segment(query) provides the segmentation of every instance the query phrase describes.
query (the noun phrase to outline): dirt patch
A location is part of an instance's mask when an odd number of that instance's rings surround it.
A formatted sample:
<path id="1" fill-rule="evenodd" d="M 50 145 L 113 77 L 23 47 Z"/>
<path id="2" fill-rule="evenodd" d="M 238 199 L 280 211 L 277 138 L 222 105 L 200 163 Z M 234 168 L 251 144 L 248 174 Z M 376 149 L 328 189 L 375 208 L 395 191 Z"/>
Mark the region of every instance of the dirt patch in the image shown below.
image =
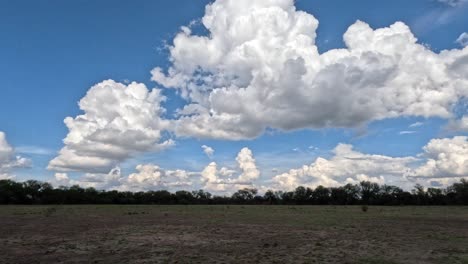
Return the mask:
<path id="1" fill-rule="evenodd" d="M 53 210 L 42 207 L 0 207 L 0 263 L 7 263 L 287 263 L 468 263 L 468 208 L 464 207 L 417 207 L 371 207 L 368 212 L 362 212 L 359 207 L 298 206 L 292 207 L 276 206 L 91 206 L 62 206 Z"/>

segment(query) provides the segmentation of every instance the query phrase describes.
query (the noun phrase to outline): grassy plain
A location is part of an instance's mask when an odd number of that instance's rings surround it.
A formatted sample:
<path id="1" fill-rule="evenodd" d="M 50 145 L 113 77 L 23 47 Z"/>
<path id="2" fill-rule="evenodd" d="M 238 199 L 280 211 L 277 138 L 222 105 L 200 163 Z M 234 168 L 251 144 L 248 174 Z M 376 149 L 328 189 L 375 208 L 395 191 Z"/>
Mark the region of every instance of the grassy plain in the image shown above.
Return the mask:
<path id="1" fill-rule="evenodd" d="M 468 207 L 378 207 L 370 206 L 368 212 L 362 212 L 360 206 L 325 206 L 187 205 L 60 205 L 56 206 L 0 206 L 0 263 L 241 263 L 468 263 Z"/>

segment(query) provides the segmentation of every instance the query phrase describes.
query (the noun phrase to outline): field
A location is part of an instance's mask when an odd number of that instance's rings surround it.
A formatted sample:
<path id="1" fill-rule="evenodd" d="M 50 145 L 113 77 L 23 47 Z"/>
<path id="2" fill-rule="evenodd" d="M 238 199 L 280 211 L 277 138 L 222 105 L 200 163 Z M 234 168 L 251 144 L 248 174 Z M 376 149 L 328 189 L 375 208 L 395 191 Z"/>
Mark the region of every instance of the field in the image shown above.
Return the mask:
<path id="1" fill-rule="evenodd" d="M 178 205 L 174 206 L 144 205 L 81 205 L 75 206 L 66 205 L 62 206 L 0 206 L 0 263 L 210 263 L 424 263 L 468 263 L 468 207 L 371 207 L 364 213 L 359 206 L 235 206 Z"/>

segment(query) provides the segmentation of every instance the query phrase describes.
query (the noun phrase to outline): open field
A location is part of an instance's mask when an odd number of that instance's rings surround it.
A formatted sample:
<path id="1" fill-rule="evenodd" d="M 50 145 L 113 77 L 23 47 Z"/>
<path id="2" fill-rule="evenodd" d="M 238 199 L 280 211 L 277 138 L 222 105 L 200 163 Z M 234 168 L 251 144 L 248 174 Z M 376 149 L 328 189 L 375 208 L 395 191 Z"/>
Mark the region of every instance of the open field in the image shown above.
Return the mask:
<path id="1" fill-rule="evenodd" d="M 282 263 L 286 262 L 303 263 L 468 263 L 468 207 L 369 207 L 368 212 L 362 212 L 360 206 L 222 206 L 190 205 L 186 206 L 132 205 L 125 206 L 113 205 L 68 205 L 64 206 L 0 206 L 0 263 L 155 263 Z"/>

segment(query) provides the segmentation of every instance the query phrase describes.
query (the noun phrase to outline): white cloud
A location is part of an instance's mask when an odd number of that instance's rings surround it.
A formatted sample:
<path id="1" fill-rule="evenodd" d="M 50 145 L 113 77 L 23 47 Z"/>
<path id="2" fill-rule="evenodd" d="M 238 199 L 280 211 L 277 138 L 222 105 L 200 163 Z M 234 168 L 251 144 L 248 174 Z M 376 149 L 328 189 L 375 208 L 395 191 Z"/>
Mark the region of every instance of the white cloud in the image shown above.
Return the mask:
<path id="1" fill-rule="evenodd" d="M 192 184 L 189 180 L 189 177 L 195 173 L 188 172 L 184 170 L 165 170 L 156 165 L 150 164 L 143 164 L 136 167 L 137 172 L 129 175 L 128 178 L 121 180 L 122 185 L 119 189 L 128 190 L 145 190 L 166 189 L 172 187 L 188 187 Z"/>
<path id="2" fill-rule="evenodd" d="M 386 182 L 391 184 L 403 179 L 403 176 L 407 174 L 409 164 L 417 160 L 412 157 L 391 157 L 387 156 L 366 154 L 355 151 L 351 145 L 345 144 L 339 144 L 333 151 L 334 156 L 329 159 L 319 157 L 310 165 L 305 165 L 297 169 L 292 169 L 289 171 L 275 176 L 272 181 L 273 185 L 276 189 L 291 190 L 300 185 L 305 186 L 314 187 L 321 185 L 329 187 L 338 186 L 348 183 L 356 183 L 365 180 L 376 182 L 381 184 Z"/>
<path id="3" fill-rule="evenodd" d="M 464 116 L 459 119 L 454 119 L 449 121 L 446 127 L 448 130 L 457 131 L 463 131 L 468 132 L 468 115 L 467 115 L 465 116 Z"/>
<path id="4" fill-rule="evenodd" d="M 224 167 L 219 170 L 217 168 L 217 163 L 212 162 L 201 171 L 201 177 L 203 188 L 209 191 L 224 192 L 231 192 L 242 188 L 253 187 L 255 186 L 254 181 L 258 179 L 260 172 L 257 168 L 256 163 L 251 150 L 245 147 L 241 149 L 236 158 L 240 171 L 240 175 L 236 178 L 231 177 L 237 172 Z"/>
<path id="5" fill-rule="evenodd" d="M 464 32 L 457 38 L 456 42 L 462 46 L 464 47 L 468 45 L 468 33 Z"/>
<path id="6" fill-rule="evenodd" d="M 19 168 L 23 168 L 28 167 L 32 164 L 30 160 L 20 156 L 15 155 L 15 150 L 11 147 L 7 141 L 6 136 L 4 132 L 0 131 L 0 179 L 7 179 L 14 178 L 14 175 L 11 174 L 12 170 Z"/>
<path id="7" fill-rule="evenodd" d="M 252 151 L 248 148 L 245 147 L 241 149 L 236 158 L 236 160 L 242 172 L 238 179 L 241 182 L 251 182 L 255 180 L 259 177 L 260 173 L 256 166 L 256 162 L 253 156 L 253 155 Z"/>
<path id="8" fill-rule="evenodd" d="M 437 1 L 445 4 L 446 4 L 450 6 L 455 7 L 462 5 L 466 3 L 468 3 L 468 0 L 439 0 Z"/>
<path id="9" fill-rule="evenodd" d="M 45 156 L 49 155 L 53 155 L 55 152 L 52 150 L 45 148 L 37 146 L 20 146 L 15 149 L 16 151 L 16 152 L 24 154 L 41 155 L 45 155 Z"/>
<path id="10" fill-rule="evenodd" d="M 260 174 L 251 150 L 247 148 L 241 149 L 236 158 L 239 168 L 233 169 L 225 167 L 218 168 L 217 162 L 210 162 L 201 172 L 193 172 L 179 169 L 171 170 L 165 169 L 153 164 L 141 164 L 136 166 L 136 172 L 124 176 L 118 167 L 113 169 L 108 173 L 87 173 L 77 180 L 69 178 L 66 173 L 56 173 L 53 181 L 55 185 L 72 185 L 77 184 L 84 187 L 93 187 L 99 189 L 115 189 L 123 191 L 142 191 L 166 189 L 175 190 L 183 189 L 188 190 L 202 189 L 220 194 L 228 194 L 243 188 L 291 190 L 299 186 L 316 187 L 320 185 L 328 187 L 341 186 L 348 183 L 357 184 L 362 181 L 368 181 L 384 184 L 396 185 L 409 190 L 417 183 L 427 186 L 440 187 L 447 186 L 468 176 L 468 137 L 459 136 L 453 138 L 433 139 L 423 148 L 424 152 L 416 157 L 394 157 L 358 152 L 349 144 L 339 144 L 333 149 L 331 158 L 318 157 L 312 164 L 278 174 L 278 169 L 273 171 L 276 175 L 271 178 L 260 179 Z"/>
<path id="11" fill-rule="evenodd" d="M 212 158 L 215 151 L 214 149 L 208 146 L 204 145 L 200 146 L 202 147 L 203 151 L 207 156 L 207 157 Z"/>
<path id="12" fill-rule="evenodd" d="M 180 117 L 174 121 L 176 135 L 236 140 L 257 137 L 267 128 L 290 130 L 305 128 L 344 127 L 356 127 L 371 121 L 406 116 L 453 118 L 452 107 L 464 96 L 468 96 L 468 49 L 444 51 L 437 53 L 420 44 L 407 26 L 399 21 L 389 27 L 374 30 L 366 23 L 359 21 L 350 26 L 344 35 L 345 49 L 336 49 L 320 54 L 315 43 L 318 21 L 310 14 L 296 10 L 293 0 L 248 1 L 244 0 L 219 0 L 207 6 L 202 22 L 209 32 L 209 36 L 197 36 L 185 29 L 176 36 L 170 49 L 171 66 L 165 74 L 161 68 L 154 68 L 152 79 L 165 87 L 178 89 L 189 104 L 179 111 Z"/>
<path id="13" fill-rule="evenodd" d="M 413 134 L 417 132 L 415 131 L 400 131 L 399 134 L 402 135 L 409 134 Z"/>
<path id="14" fill-rule="evenodd" d="M 65 146 L 61 149 L 58 156 L 50 161 L 48 168 L 57 171 L 81 171 L 95 173 L 100 173 L 108 171 L 120 162 L 137 153 L 148 151 L 154 151 L 173 145 L 172 139 L 163 141 L 161 132 L 169 126 L 169 122 L 164 120 L 159 116 L 165 111 L 159 104 L 165 99 L 157 88 L 149 91 L 144 84 L 134 83 L 126 85 L 111 80 L 107 80 L 93 86 L 79 102 L 79 107 L 85 113 L 74 118 L 68 116 L 64 121 L 70 132 L 63 141 Z"/>
<path id="15" fill-rule="evenodd" d="M 422 122 L 416 122 L 409 125 L 410 128 L 419 127 L 425 124 Z"/>
<path id="16" fill-rule="evenodd" d="M 424 164 L 417 168 L 412 172 L 411 176 L 415 177 L 434 178 L 468 177 L 468 137 L 464 136 L 457 136 L 452 138 L 433 139 L 422 149 L 424 150 L 423 155 L 427 160 Z"/>
<path id="17" fill-rule="evenodd" d="M 136 172 L 132 173 L 127 176 L 122 175 L 122 173 L 119 167 L 114 168 L 108 173 L 87 173 L 82 177 L 75 180 L 70 178 L 67 173 L 55 173 L 54 178 L 52 181 L 54 185 L 59 186 L 63 185 L 64 186 L 79 185 L 84 188 L 91 187 L 98 189 L 111 189 L 123 191 L 142 191 L 157 190 L 173 188 L 181 188 L 190 189 L 192 186 L 191 177 L 200 175 L 198 173 L 185 171 L 180 169 L 174 170 L 166 170 L 154 164 L 140 164 L 136 166 Z"/>

